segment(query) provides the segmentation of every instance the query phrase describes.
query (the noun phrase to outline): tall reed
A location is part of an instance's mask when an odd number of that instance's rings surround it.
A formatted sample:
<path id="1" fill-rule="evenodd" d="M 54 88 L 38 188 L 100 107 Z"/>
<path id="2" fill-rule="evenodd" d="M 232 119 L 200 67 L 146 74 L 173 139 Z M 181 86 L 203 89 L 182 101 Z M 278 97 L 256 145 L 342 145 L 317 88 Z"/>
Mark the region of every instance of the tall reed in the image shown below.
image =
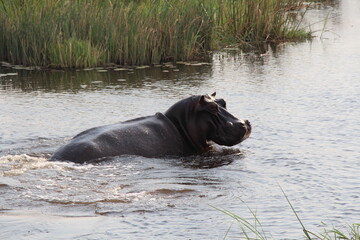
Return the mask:
<path id="1" fill-rule="evenodd" d="M 268 41 L 291 40 L 297 40 L 310 37 L 312 34 L 299 27 L 302 19 L 297 17 L 303 13 L 298 12 L 296 15 L 290 13 L 290 10 L 297 8 L 303 2 L 296 0 L 288 0 L 284 1 L 274 0 L 231 0 L 220 2 L 218 18 L 217 17 L 218 25 L 221 30 L 222 41 L 237 42 L 261 42 Z"/>
<path id="2" fill-rule="evenodd" d="M 111 64 L 130 65 L 155 64 L 164 61 L 193 60 L 204 56 L 210 51 L 229 43 L 291 39 L 291 33 L 300 31 L 298 24 L 299 19 L 288 17 L 289 6 L 299 3 L 292 0 L 162 0 L 32 0 L 0 0 L 0 56 L 0 60 L 5 60 L 15 64 L 34 65 L 49 67 L 87 67 Z"/>

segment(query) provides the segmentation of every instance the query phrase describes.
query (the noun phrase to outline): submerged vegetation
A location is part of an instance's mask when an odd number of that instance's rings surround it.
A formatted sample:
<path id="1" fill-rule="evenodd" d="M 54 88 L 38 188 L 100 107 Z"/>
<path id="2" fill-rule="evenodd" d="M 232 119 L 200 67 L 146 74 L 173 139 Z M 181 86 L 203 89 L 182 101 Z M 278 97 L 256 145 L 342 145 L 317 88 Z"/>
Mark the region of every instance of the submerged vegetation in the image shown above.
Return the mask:
<path id="1" fill-rule="evenodd" d="M 304 12 L 296 11 L 303 6 L 300 0 L 137 0 L 74 0 L 0 0 L 0 59 L 15 64 L 62 68 L 73 67 L 87 67 L 112 64 L 131 65 L 156 64 L 165 61 L 193 60 L 204 57 L 209 51 L 217 49 L 229 44 L 292 40 L 296 40 L 310 37 L 310 32 L 303 30 L 300 26 Z"/>

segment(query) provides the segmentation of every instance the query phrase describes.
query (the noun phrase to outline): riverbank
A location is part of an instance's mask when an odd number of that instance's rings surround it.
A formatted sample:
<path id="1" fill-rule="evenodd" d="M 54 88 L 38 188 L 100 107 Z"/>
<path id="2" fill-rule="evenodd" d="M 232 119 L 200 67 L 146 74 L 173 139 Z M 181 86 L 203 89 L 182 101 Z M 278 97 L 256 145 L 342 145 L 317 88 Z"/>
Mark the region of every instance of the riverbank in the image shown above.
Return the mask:
<path id="1" fill-rule="evenodd" d="M 107 66 L 111 64 L 134 66 L 149 64 L 157 64 L 167 61 L 185 61 L 205 59 L 211 51 L 221 48 L 229 44 L 297 40 L 311 38 L 311 33 L 299 27 L 302 20 L 301 15 L 306 14 L 301 1 L 288 0 L 285 5 L 283 0 L 230 1 L 212 0 L 172 1 L 165 0 L 121 1 L 90 1 L 86 0 L 74 1 L 61 0 L 57 1 L 44 0 L 40 1 L 2 0 L 0 4 L 0 21 L 4 23 L 0 27 L 0 60 L 27 66 L 37 66 L 55 68 L 81 68 L 99 66 Z M 301 13 L 297 10 L 302 8 Z"/>

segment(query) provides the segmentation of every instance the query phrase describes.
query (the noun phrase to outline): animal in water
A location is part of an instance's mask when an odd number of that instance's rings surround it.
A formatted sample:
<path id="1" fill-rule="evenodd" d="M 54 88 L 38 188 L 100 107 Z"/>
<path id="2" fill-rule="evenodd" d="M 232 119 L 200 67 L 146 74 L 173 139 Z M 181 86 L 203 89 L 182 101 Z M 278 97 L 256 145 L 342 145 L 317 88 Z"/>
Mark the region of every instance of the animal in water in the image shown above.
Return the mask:
<path id="1" fill-rule="evenodd" d="M 209 95 L 194 95 L 179 101 L 173 105 L 164 113 L 156 113 L 155 115 L 138 118 L 119 123 L 92 128 L 82 132 L 75 136 L 66 144 L 58 149 L 49 160 L 58 161 L 69 161 L 77 163 L 82 163 L 103 160 L 110 157 L 125 155 L 135 155 L 147 157 L 176 156 L 199 154 L 209 151 L 212 143 L 228 146 L 233 146 L 243 141 L 249 137 L 252 129 L 249 121 L 237 118 L 227 111 L 225 99 L 215 99 L 216 93 Z"/>

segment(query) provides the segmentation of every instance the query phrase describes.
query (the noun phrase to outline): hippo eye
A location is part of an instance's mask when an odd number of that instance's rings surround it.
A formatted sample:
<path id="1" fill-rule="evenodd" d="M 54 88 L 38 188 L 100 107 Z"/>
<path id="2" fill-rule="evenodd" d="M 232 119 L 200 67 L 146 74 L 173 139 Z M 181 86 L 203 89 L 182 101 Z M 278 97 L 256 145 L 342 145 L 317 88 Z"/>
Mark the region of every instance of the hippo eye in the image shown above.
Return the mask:
<path id="1" fill-rule="evenodd" d="M 226 109 L 226 104 L 225 100 L 221 99 L 217 99 L 216 102 L 217 104 Z"/>

